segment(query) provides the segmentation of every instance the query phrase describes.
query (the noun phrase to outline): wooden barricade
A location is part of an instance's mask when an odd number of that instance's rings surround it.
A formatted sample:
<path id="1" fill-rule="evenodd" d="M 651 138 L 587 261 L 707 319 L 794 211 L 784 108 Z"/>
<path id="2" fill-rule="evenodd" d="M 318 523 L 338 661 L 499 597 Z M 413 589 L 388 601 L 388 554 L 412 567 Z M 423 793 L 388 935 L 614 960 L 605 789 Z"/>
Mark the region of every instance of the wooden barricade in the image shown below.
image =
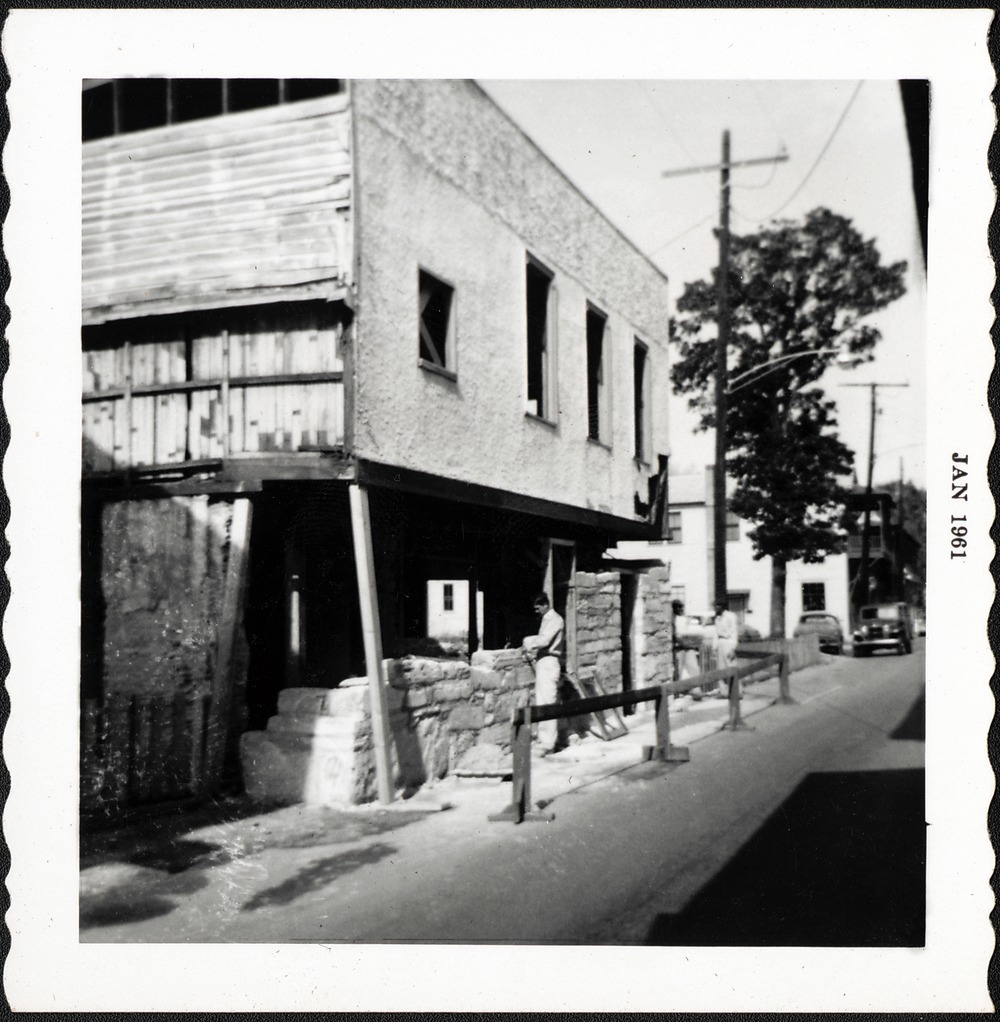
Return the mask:
<path id="1" fill-rule="evenodd" d="M 669 682 L 659 686 L 574 700 L 565 703 L 517 708 L 512 713 L 512 800 L 509 806 L 497 813 L 488 815 L 489 822 L 552 822 L 554 813 L 540 811 L 531 805 L 531 723 L 601 712 L 651 701 L 656 702 L 656 744 L 643 747 L 641 761 L 686 762 L 691 759 L 687 747 L 673 745 L 670 739 L 669 696 L 682 694 L 718 682 L 728 683 L 729 719 L 722 727 L 733 731 L 750 729 L 742 719 L 740 705 L 740 680 L 771 666 L 779 666 L 780 703 L 792 702 L 788 689 L 788 656 L 783 653 L 752 655 L 750 664 L 719 668 L 691 678 Z"/>

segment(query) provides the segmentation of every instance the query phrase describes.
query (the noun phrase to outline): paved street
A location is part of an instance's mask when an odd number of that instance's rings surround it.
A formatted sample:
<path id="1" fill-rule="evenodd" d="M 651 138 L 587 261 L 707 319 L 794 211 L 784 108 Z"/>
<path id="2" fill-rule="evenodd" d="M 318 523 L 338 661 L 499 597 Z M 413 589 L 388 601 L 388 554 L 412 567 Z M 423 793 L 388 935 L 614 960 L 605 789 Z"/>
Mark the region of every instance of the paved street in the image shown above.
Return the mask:
<path id="1" fill-rule="evenodd" d="M 483 779 L 450 780 L 432 794 L 454 804 L 445 812 L 288 810 L 256 816 L 236 829 L 206 827 L 180 836 L 170 847 L 89 851 L 81 877 L 81 939 L 85 941 L 216 941 L 485 942 L 606 944 L 919 945 L 923 939 L 923 643 L 910 657 L 835 658 L 791 676 L 795 706 L 772 705 L 747 717 L 753 730 L 707 733 L 692 745 L 689 764 L 638 764 L 641 719 L 630 718 L 631 734 L 612 742 L 571 748 L 535 771 L 535 796 L 557 815 L 553 823 L 498 824 L 485 819 L 510 801 L 510 783 Z M 750 687 L 755 701 L 777 692 L 772 681 Z M 684 713 L 671 718 L 682 735 Z"/>

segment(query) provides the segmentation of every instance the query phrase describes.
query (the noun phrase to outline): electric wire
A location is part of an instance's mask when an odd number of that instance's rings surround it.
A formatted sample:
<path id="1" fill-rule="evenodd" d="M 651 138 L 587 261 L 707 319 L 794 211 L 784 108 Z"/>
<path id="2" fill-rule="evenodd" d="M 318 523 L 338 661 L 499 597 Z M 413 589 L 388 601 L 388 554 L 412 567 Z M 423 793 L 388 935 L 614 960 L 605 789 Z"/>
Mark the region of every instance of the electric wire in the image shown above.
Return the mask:
<path id="1" fill-rule="evenodd" d="M 695 163 L 696 161 L 670 122 L 665 113 L 653 100 L 652 97 L 642 83 L 635 81 L 634 83 L 643 95 L 647 102 L 653 109 L 666 127 L 669 133 L 690 162 Z"/>
<path id="2" fill-rule="evenodd" d="M 647 255 L 652 256 L 662 251 L 703 225 L 710 220 L 717 214 L 713 211 L 699 221 L 650 251 Z"/>
<path id="3" fill-rule="evenodd" d="M 858 81 L 840 116 L 822 149 L 807 173 L 793 193 L 778 207 L 770 213 L 760 218 L 748 216 L 731 206 L 732 211 L 743 220 L 752 223 L 762 223 L 775 217 L 787 207 L 799 194 L 808 182 L 831 146 L 864 83 L 863 81 Z"/>

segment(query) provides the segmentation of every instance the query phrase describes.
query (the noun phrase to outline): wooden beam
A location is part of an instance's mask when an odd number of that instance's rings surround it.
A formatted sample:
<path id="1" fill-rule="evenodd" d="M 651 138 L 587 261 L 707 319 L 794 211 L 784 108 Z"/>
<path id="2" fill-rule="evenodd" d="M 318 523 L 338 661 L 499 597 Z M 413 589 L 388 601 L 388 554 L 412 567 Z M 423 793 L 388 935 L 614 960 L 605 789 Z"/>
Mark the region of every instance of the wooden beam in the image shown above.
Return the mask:
<path id="1" fill-rule="evenodd" d="M 376 763 L 376 776 L 380 802 L 385 804 L 393 801 L 393 785 L 389 753 L 390 741 L 388 711 L 382 655 L 380 623 L 375 577 L 374 558 L 368 495 L 366 488 L 353 483 L 349 488 L 349 497 L 364 645 L 366 669 L 370 694 L 372 729 Z"/>
<path id="2" fill-rule="evenodd" d="M 230 546 L 223 592 L 222 611 L 217 633 L 215 666 L 212 682 L 211 718 L 208 731 L 206 765 L 203 775 L 203 786 L 212 787 L 218 783 L 223 769 L 233 682 L 232 673 L 233 656 L 247 570 L 252 512 L 250 498 L 242 497 L 233 501 L 233 515 L 230 532 Z"/>
<path id="3" fill-rule="evenodd" d="M 598 529 L 618 538 L 657 539 L 655 531 L 647 521 L 632 519 L 597 510 L 519 494 L 510 491 L 405 468 L 358 459 L 357 481 L 366 486 L 413 493 L 447 500 L 479 505 L 547 519 L 553 519 L 591 529 Z"/>

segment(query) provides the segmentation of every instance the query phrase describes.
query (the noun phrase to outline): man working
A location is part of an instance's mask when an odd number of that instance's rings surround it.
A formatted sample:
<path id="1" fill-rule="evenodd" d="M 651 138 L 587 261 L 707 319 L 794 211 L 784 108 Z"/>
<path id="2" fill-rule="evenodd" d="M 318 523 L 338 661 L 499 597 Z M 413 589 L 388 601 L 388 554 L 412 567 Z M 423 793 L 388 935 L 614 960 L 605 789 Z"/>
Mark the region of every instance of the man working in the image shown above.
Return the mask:
<path id="1" fill-rule="evenodd" d="M 715 622 L 716 636 L 717 668 L 732 667 L 736 661 L 735 653 L 738 639 L 738 627 L 736 617 L 728 608 L 726 603 L 719 600 L 716 604 L 716 618 Z"/>
<path id="2" fill-rule="evenodd" d="M 549 598 L 545 592 L 540 592 L 534 601 L 534 609 L 540 620 L 538 634 L 524 638 L 525 658 L 533 664 L 535 679 L 535 706 L 556 703 L 565 649 L 564 620 L 551 606 Z M 542 757 L 555 752 L 558 736 L 558 720 L 539 721 L 537 735 Z"/>

